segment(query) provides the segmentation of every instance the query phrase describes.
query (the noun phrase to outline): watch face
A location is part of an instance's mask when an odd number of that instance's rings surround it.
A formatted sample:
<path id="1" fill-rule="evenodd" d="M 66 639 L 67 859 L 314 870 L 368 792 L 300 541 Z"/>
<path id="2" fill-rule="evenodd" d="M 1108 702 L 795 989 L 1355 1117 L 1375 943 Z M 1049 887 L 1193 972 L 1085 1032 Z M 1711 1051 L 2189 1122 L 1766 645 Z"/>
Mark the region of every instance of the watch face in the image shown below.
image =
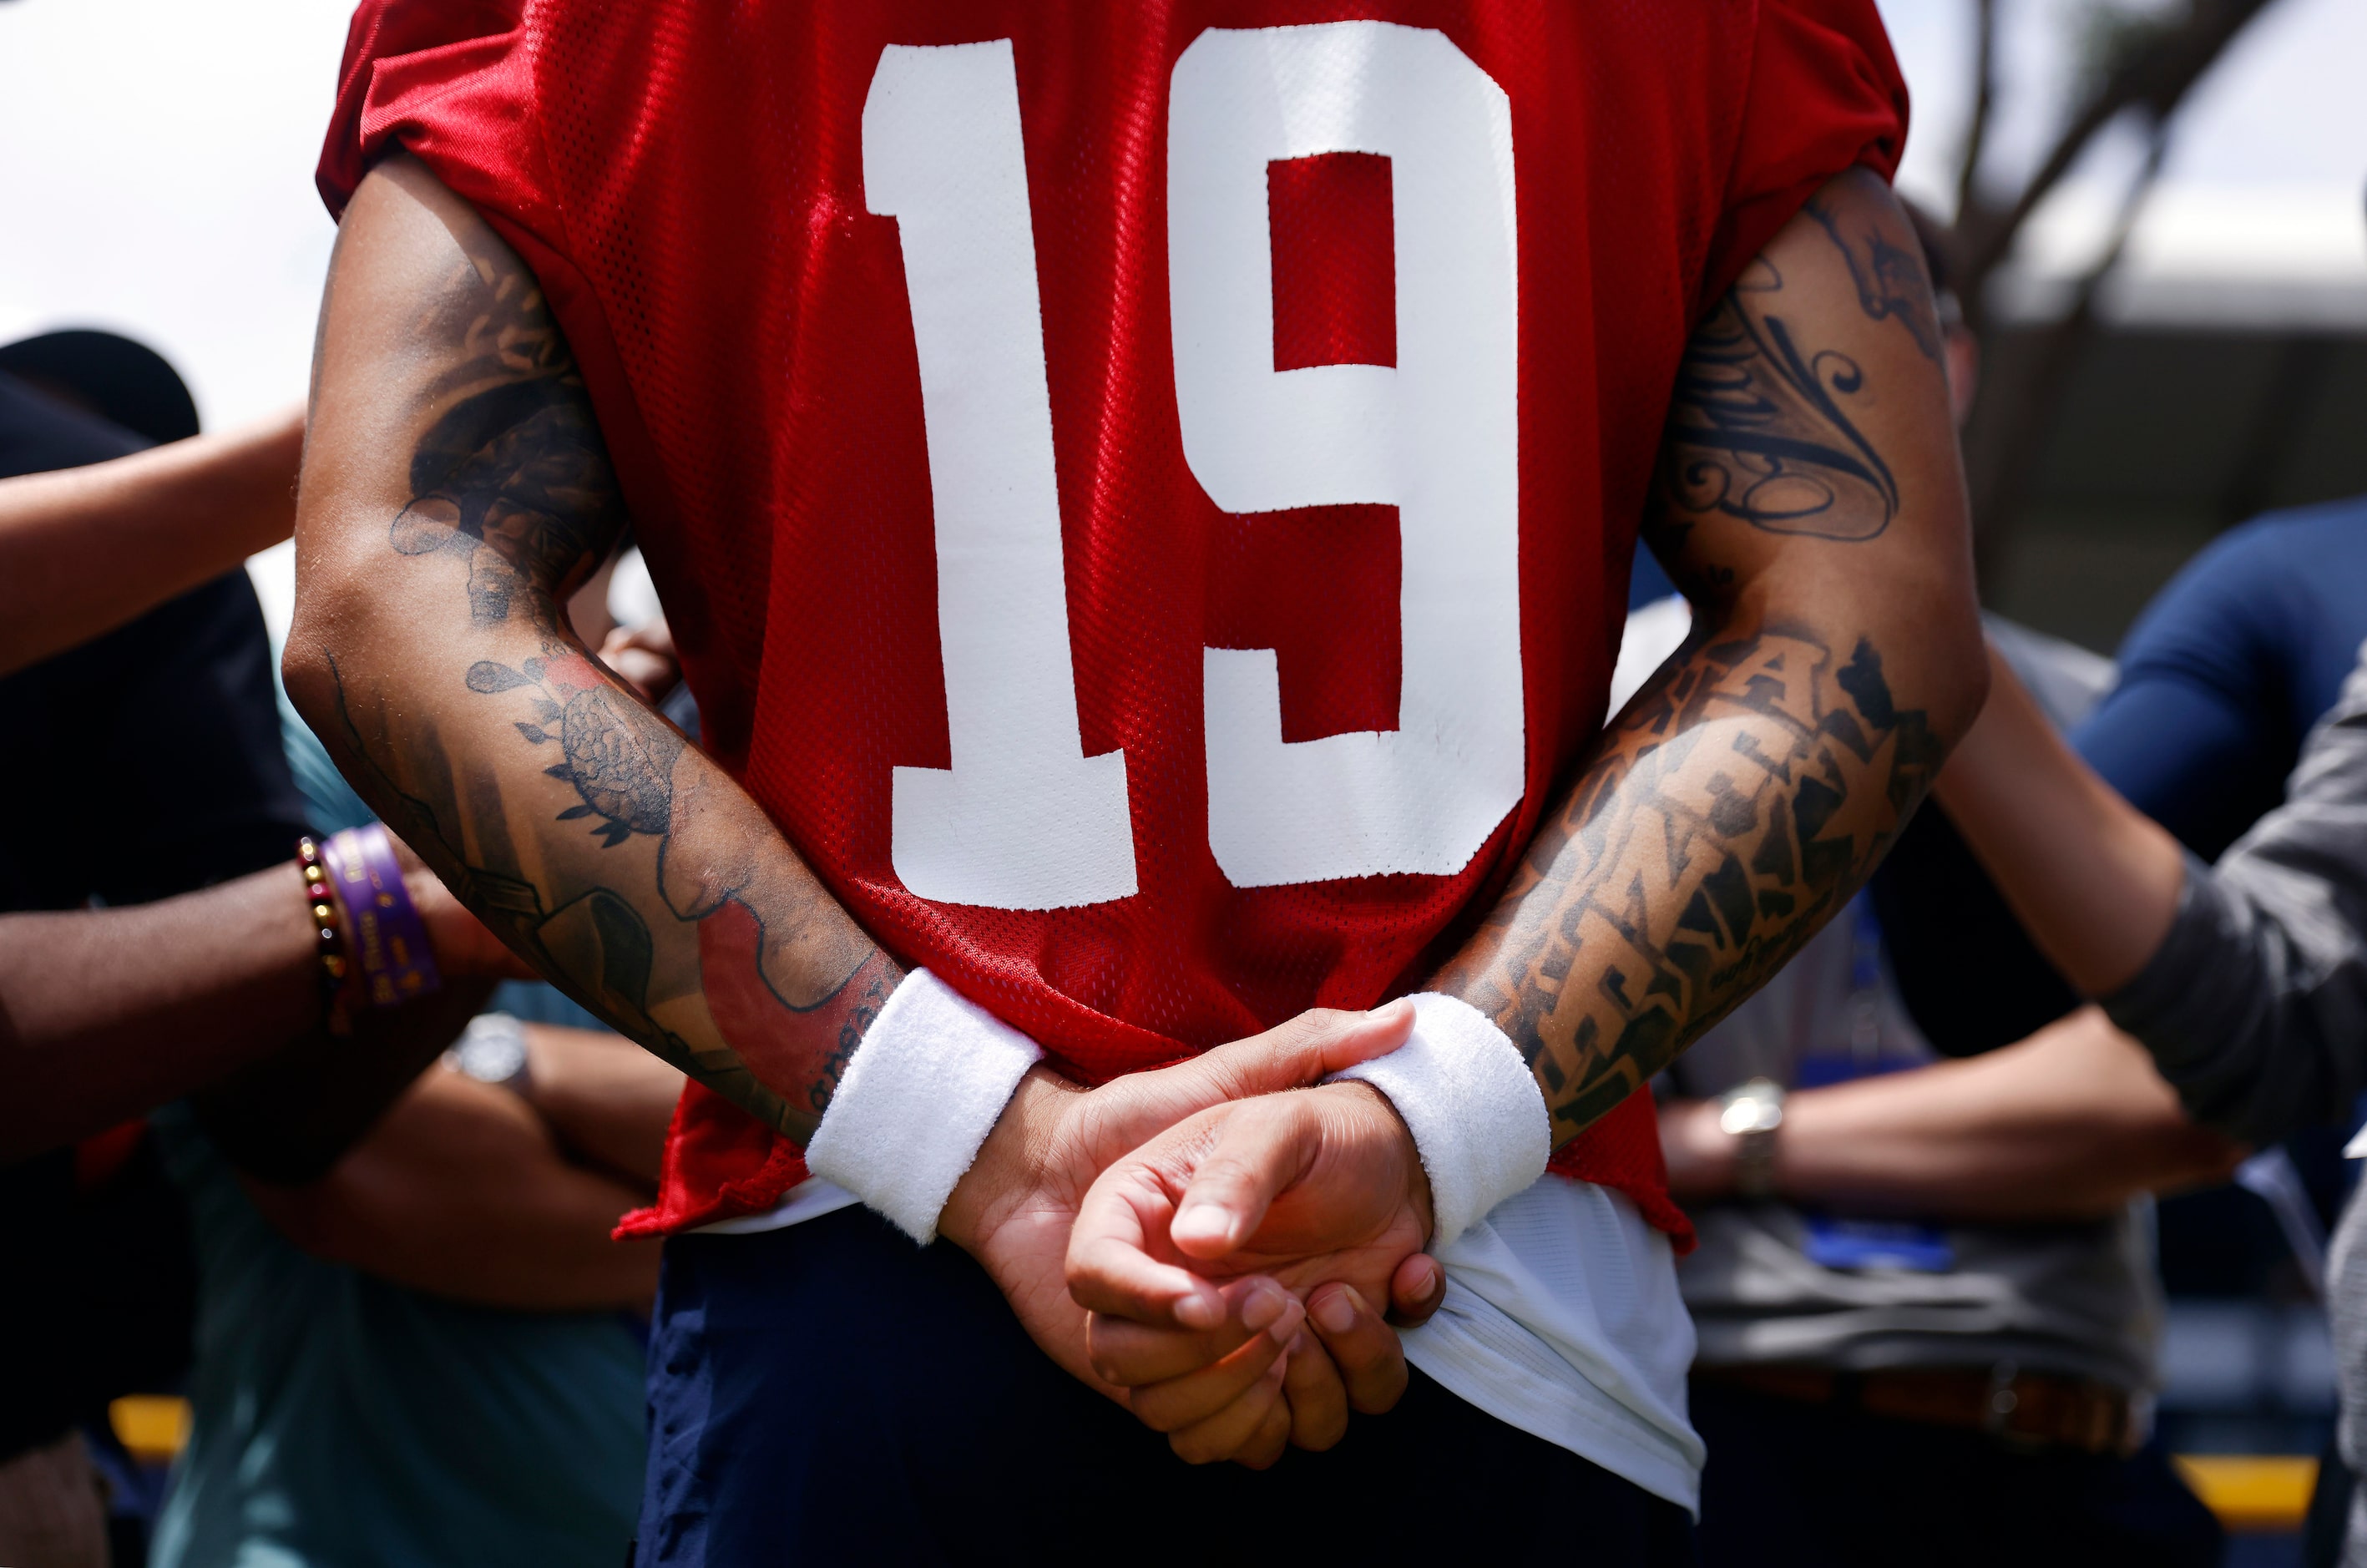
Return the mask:
<path id="1" fill-rule="evenodd" d="M 501 1084 L 515 1076 L 526 1063 L 527 1051 L 523 1028 L 514 1019 L 487 1017 L 474 1019 L 448 1054 L 453 1066 L 467 1075 L 481 1082 Z"/>
<path id="2" fill-rule="evenodd" d="M 1740 1136 L 1754 1132 L 1772 1131 L 1782 1123 L 1781 1101 L 1773 1096 L 1741 1093 L 1724 1105 L 1719 1119 L 1720 1130 L 1730 1135 Z"/>
<path id="3" fill-rule="evenodd" d="M 499 1084 L 514 1076 L 524 1063 L 526 1053 L 523 1040 L 497 1038 L 464 1040 L 455 1051 L 456 1063 L 462 1073 L 481 1082 Z"/>

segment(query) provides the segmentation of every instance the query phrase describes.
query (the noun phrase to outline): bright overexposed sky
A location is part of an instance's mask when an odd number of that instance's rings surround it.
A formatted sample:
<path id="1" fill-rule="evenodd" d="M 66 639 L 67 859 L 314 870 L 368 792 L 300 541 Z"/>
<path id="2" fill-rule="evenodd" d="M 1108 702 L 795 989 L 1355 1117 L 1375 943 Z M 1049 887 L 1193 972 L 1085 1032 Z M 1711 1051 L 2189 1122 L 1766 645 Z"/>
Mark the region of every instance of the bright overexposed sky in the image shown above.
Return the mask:
<path id="1" fill-rule="evenodd" d="M 149 341 L 182 369 L 209 426 L 254 415 L 302 395 L 317 292 L 333 233 L 310 181 L 332 94 L 348 12 L 333 0 L 0 0 L 0 342 L 57 324 L 107 325 Z M 2265 254 L 2283 265 L 2345 276 L 2355 249 L 2362 300 L 2367 300 L 2367 96 L 2357 84 L 2367 51 L 2367 0 L 2278 0 L 2197 95 L 2172 154 L 2158 248 L 2211 241 L 2239 267 Z M 1902 186 L 1944 209 L 1970 93 L 1970 0 L 1881 0 L 1917 104 Z M 1992 145 L 2000 168 L 2027 167 L 2041 153 L 2075 55 L 2068 22 L 2080 0 L 2002 0 L 2006 89 Z M 2075 256 L 2108 208 L 2111 184 L 2135 154 L 2130 142 L 2105 149 L 2033 244 Z"/>

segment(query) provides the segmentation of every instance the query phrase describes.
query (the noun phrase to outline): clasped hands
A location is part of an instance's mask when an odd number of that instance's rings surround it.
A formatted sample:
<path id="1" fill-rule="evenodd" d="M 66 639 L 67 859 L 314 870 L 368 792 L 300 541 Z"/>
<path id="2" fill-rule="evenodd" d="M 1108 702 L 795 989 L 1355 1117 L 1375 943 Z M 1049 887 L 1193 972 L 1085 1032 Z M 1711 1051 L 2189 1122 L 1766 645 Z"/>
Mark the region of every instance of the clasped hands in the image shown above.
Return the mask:
<path id="1" fill-rule="evenodd" d="M 1410 1136 L 1385 1096 L 1363 1082 L 1322 1083 L 1329 1074 L 1398 1048 L 1412 1028 L 1412 1007 L 1402 1001 L 1365 1014 L 1315 1009 L 1262 1035 L 1088 1091 L 1039 1067 L 1029 1073 L 946 1206 L 939 1228 L 987 1267 L 1037 1344 L 1074 1377 L 1128 1407 L 1192 1463 L 1228 1460 L 1263 1469 L 1290 1446 L 1327 1449 L 1345 1433 L 1351 1409 L 1375 1415 L 1394 1405 L 1408 1382 L 1402 1351 L 1385 1312 L 1406 1324 L 1426 1319 L 1444 1297 L 1444 1270 L 1422 1252 L 1432 1228 L 1428 1185 Z"/>

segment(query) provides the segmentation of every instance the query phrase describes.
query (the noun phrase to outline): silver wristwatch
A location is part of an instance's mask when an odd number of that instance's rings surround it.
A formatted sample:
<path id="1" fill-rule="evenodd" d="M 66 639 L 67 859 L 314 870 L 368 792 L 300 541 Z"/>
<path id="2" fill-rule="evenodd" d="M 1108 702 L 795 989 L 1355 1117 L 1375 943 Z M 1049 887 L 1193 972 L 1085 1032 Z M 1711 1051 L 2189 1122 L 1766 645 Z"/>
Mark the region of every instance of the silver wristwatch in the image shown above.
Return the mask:
<path id="1" fill-rule="evenodd" d="M 444 1054 L 445 1065 L 481 1082 L 504 1087 L 525 1098 L 530 1092 L 530 1079 L 525 1028 L 520 1020 L 506 1013 L 491 1012 L 471 1018 L 459 1040 Z"/>
<path id="2" fill-rule="evenodd" d="M 1772 1079 L 1757 1076 L 1720 1095 L 1718 1124 L 1722 1131 L 1737 1139 L 1735 1185 L 1738 1195 L 1750 1199 L 1765 1199 L 1774 1194 L 1775 1138 L 1784 1121 L 1786 1088 Z"/>

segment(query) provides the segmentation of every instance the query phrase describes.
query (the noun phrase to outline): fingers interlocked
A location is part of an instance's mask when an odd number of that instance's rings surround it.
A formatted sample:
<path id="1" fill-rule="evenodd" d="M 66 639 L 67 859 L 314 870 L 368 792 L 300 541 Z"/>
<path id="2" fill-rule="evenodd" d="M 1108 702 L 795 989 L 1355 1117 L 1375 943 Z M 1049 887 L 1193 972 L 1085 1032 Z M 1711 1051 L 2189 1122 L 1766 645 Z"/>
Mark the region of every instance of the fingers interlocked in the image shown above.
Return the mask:
<path id="1" fill-rule="evenodd" d="M 1352 1413 L 1378 1414 L 1394 1406 L 1408 1384 L 1403 1351 L 1382 1310 L 1407 1323 L 1425 1317 L 1442 1297 L 1437 1265 L 1419 1253 L 1427 1219 L 1425 1187 L 1418 1221 L 1404 1198 L 1408 1170 L 1420 1175 L 1401 1122 L 1365 1085 L 1314 1090 L 1304 1074 L 1311 1064 L 1327 1073 L 1399 1044 L 1410 1022 L 1402 1007 L 1370 1015 L 1308 1015 L 1257 1040 L 1222 1049 L 1141 1085 L 1147 1094 L 1199 1098 L 1221 1080 L 1234 1092 L 1166 1124 L 1129 1152 L 1111 1148 L 1069 1236 L 1070 1294 L 1086 1310 L 1091 1366 L 1186 1461 L 1271 1465 L 1288 1446 L 1328 1449 L 1346 1435 Z M 1270 1071 L 1276 1053 L 1299 1064 L 1289 1074 Z"/>

